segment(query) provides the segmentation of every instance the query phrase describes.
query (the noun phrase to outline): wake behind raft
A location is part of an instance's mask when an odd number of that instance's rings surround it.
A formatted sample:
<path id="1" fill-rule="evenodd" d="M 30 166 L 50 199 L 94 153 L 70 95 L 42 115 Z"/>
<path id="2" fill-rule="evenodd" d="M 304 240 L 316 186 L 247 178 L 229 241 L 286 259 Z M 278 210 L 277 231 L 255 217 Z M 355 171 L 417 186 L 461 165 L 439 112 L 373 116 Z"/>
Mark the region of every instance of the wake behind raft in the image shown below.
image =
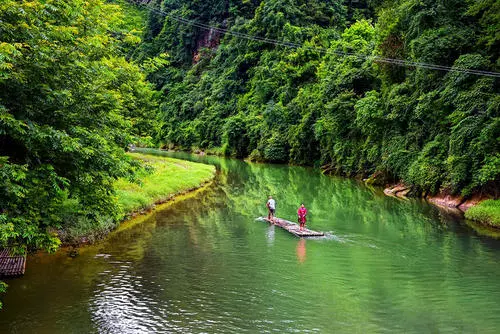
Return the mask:
<path id="1" fill-rule="evenodd" d="M 271 220 L 267 218 L 263 218 L 263 220 L 280 227 L 294 235 L 298 237 L 319 237 L 324 236 L 324 233 L 311 230 L 305 228 L 301 231 L 298 224 L 279 218 L 274 218 L 274 220 Z"/>

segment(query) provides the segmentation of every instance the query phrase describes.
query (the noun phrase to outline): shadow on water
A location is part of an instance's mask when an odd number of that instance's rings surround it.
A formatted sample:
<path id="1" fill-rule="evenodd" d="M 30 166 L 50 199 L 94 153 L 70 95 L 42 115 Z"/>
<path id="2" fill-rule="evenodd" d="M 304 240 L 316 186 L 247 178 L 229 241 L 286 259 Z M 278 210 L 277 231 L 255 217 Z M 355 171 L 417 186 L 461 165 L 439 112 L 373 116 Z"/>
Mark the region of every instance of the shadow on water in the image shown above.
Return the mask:
<path id="1" fill-rule="evenodd" d="M 438 210 L 422 201 L 401 201 L 387 197 L 352 180 L 324 176 L 314 169 L 279 165 L 253 164 L 231 159 L 154 151 L 159 154 L 214 164 L 219 169 L 214 184 L 184 200 L 154 212 L 142 222 L 119 230 L 102 243 L 82 250 L 79 257 L 71 259 L 62 252 L 52 256 L 40 254 L 29 259 L 26 276 L 10 282 L 9 293 L 4 297 L 5 309 L 0 315 L 0 332 L 27 332 L 50 333 L 85 332 L 127 333 L 148 332 L 411 332 L 495 332 L 500 326 L 500 320 L 497 315 L 500 310 L 500 241 L 475 235 L 462 220 Z M 326 238 L 298 239 L 281 229 L 255 219 L 266 214 L 265 202 L 269 193 L 277 200 L 277 216 L 294 221 L 298 204 L 304 202 L 310 213 L 308 223 L 312 229 L 327 232 Z"/>

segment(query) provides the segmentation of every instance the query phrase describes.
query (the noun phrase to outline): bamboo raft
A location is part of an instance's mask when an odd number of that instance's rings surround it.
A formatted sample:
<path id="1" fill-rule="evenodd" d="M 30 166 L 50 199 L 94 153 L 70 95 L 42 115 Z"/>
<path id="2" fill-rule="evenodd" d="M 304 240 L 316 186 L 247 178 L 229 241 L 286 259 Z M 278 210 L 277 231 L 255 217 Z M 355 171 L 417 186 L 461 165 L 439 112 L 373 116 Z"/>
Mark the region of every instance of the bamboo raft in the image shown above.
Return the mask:
<path id="1" fill-rule="evenodd" d="M 274 221 L 269 220 L 268 218 L 264 218 L 264 220 L 281 228 L 298 237 L 319 237 L 324 236 L 324 233 L 322 232 L 315 231 L 305 228 L 302 230 L 300 230 L 300 226 L 298 224 L 279 218 L 274 218 Z"/>
<path id="2" fill-rule="evenodd" d="M 0 277 L 11 277 L 23 275 L 25 271 L 26 259 L 26 255 L 19 255 L 15 254 L 9 249 L 2 249 L 0 252 Z"/>

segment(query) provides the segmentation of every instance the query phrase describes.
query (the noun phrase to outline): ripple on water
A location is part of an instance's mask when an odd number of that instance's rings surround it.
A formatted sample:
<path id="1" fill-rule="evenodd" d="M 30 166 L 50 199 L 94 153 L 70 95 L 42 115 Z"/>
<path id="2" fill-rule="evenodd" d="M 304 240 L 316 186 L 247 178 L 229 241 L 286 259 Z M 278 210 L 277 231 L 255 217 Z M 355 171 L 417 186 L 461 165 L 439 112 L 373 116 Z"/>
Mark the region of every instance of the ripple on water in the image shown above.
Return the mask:
<path id="1" fill-rule="evenodd" d="M 144 285 L 140 283 L 142 277 L 133 274 L 131 264 L 127 262 L 114 261 L 113 264 L 117 265 L 117 271 L 110 271 L 102 272 L 99 278 L 101 282 L 97 284 L 94 293 L 89 302 L 93 321 L 100 332 L 111 333 L 139 333 L 150 332 L 156 329 L 160 330 L 169 324 L 164 321 L 167 310 L 168 302 L 162 305 L 158 303 L 157 299 L 144 292 Z"/>

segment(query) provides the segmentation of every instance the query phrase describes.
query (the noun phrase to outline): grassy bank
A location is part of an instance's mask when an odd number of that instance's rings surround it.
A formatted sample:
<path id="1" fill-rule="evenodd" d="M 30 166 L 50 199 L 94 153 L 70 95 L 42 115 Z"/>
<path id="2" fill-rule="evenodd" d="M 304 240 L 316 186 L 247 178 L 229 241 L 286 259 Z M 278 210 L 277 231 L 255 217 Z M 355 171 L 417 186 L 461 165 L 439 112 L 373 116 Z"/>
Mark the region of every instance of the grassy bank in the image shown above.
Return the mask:
<path id="1" fill-rule="evenodd" d="M 125 214 L 145 209 L 155 203 L 163 202 L 175 195 L 186 191 L 194 189 L 211 180 L 216 172 L 214 166 L 157 156 L 134 153 L 131 157 L 144 161 L 146 165 L 146 169 L 139 177 L 138 182 L 133 182 L 122 178 L 117 180 L 115 184 L 118 200 L 121 210 Z"/>
<path id="2" fill-rule="evenodd" d="M 500 228 L 500 200 L 486 200 L 473 207 L 466 211 L 465 216 L 468 219 L 478 221 L 484 224 L 490 225 L 495 227 Z"/>
<path id="3" fill-rule="evenodd" d="M 124 178 L 117 179 L 114 184 L 121 220 L 134 212 L 139 212 L 149 208 L 156 203 L 162 203 L 179 194 L 198 188 L 213 178 L 215 174 L 215 167 L 213 166 L 165 157 L 135 153 L 128 153 L 132 158 L 140 161 L 144 168 L 138 170 L 132 180 Z M 69 226 L 59 234 L 65 244 L 72 244 L 91 243 L 105 236 L 119 225 L 119 221 L 107 218 L 95 220 L 80 220 L 76 223 Z"/>

